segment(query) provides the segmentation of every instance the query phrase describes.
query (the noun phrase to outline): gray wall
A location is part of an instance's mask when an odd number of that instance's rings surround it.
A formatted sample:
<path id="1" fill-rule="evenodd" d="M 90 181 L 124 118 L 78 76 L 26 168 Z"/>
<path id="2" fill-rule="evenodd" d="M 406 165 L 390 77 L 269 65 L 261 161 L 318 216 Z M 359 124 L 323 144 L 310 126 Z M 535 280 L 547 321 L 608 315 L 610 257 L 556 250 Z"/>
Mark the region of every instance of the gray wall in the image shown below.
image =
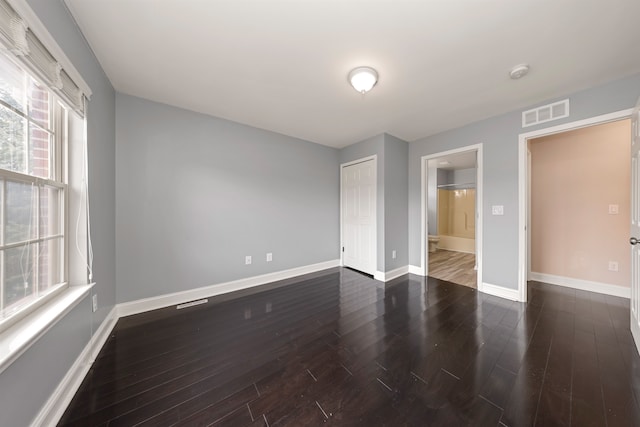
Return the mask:
<path id="1" fill-rule="evenodd" d="M 89 298 L 85 298 L 18 359 L 0 375 L 0 424 L 8 426 L 26 426 L 34 418 L 89 340 L 92 332 L 98 327 L 115 303 L 115 92 L 61 1 L 41 0 L 27 0 L 30 5 L 66 54 L 93 90 L 93 95 L 88 108 L 88 146 L 92 236 L 95 257 L 94 268 L 95 291 L 99 297 L 99 310 L 92 315 Z"/>
<path id="2" fill-rule="evenodd" d="M 343 148 L 339 152 L 339 163 L 342 164 L 374 155 L 377 155 L 377 209 L 376 213 L 377 229 L 377 271 L 385 271 L 385 235 L 384 231 L 385 207 L 385 194 L 384 190 L 385 186 L 385 135 L 381 134 L 376 136 Z"/>
<path id="3" fill-rule="evenodd" d="M 408 143 L 393 136 L 384 134 L 384 173 L 385 179 L 384 190 L 385 194 L 384 198 L 385 204 L 384 208 L 385 240 L 385 265 L 384 272 L 408 265 L 408 174 L 407 170 L 408 154 Z M 396 259 L 392 258 L 392 250 L 396 250 Z"/>
<path id="4" fill-rule="evenodd" d="M 456 184 L 460 185 L 473 184 L 468 188 L 473 188 L 476 181 L 476 177 L 477 173 L 475 168 L 471 168 L 467 169 L 459 169 L 451 170 L 447 171 L 448 184 Z"/>
<path id="5" fill-rule="evenodd" d="M 449 182 L 449 175 L 447 170 L 439 168 L 436 167 L 436 194 L 437 192 L 437 186 L 450 183 Z M 433 162 L 437 164 L 437 161 Z"/>
<path id="6" fill-rule="evenodd" d="M 640 74 L 604 85 L 579 92 L 570 95 L 571 114 L 568 118 L 524 129 L 521 126 L 521 111 L 535 106 L 524 107 L 520 110 L 485 120 L 419 140 L 409 145 L 409 226 L 410 264 L 420 266 L 420 235 L 421 219 L 420 194 L 421 156 L 427 155 L 482 142 L 484 151 L 483 180 L 483 216 L 484 220 L 483 239 L 483 282 L 517 290 L 518 252 L 518 134 L 633 107 L 640 94 Z M 504 216 L 491 216 L 491 205 L 504 205 Z M 543 105 L 556 99 L 537 104 Z"/>
<path id="7" fill-rule="evenodd" d="M 116 178 L 117 300 L 123 302 L 201 287 L 339 258 L 339 177 L 338 150 L 252 127 L 117 93 L 116 100 Z M 251 265 L 244 264 L 246 254 L 254 257 Z M 267 252 L 273 253 L 273 261 L 267 264 L 265 257 Z"/>

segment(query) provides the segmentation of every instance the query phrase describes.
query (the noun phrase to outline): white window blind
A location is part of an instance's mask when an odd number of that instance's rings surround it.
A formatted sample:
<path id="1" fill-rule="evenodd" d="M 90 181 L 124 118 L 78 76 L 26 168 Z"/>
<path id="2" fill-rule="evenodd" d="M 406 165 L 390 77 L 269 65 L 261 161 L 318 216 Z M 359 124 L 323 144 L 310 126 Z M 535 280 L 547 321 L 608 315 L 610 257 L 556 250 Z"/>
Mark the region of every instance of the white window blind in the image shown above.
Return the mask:
<path id="1" fill-rule="evenodd" d="M 8 47 L 14 54 L 21 55 L 28 53 L 28 45 L 26 37 L 27 26 L 23 19 L 16 13 L 6 1 L 2 0 L 0 3 L 0 33 L 6 42 Z"/>
<path id="2" fill-rule="evenodd" d="M 72 73 L 65 69 L 58 59 L 29 26 L 26 20 L 17 13 L 8 0 L 0 0 L 0 40 L 5 49 L 13 53 L 22 63 L 48 86 L 52 89 L 78 113 L 83 117 L 85 105 L 84 98 L 89 97 L 91 93 L 84 93 L 80 84 L 70 77 Z"/>

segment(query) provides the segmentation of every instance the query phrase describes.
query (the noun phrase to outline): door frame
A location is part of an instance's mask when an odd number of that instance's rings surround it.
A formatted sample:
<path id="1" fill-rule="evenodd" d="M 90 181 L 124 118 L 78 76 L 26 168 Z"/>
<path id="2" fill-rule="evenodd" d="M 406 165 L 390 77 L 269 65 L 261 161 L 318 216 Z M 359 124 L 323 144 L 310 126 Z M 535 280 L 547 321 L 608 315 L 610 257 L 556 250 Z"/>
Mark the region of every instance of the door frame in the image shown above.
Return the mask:
<path id="1" fill-rule="evenodd" d="M 378 207 L 377 200 L 378 184 L 377 179 L 378 175 L 377 166 L 377 155 L 366 156 L 355 160 L 340 164 L 340 244 L 339 248 L 340 256 L 340 266 L 344 266 L 344 253 L 342 249 L 344 245 L 344 237 L 343 233 L 344 229 L 343 218 L 343 169 L 346 167 L 372 160 L 373 160 L 374 180 L 374 193 L 373 195 L 375 208 L 373 213 L 375 226 L 374 229 L 373 243 L 375 255 L 373 261 L 373 270 L 370 274 L 374 275 L 377 271 L 378 248 L 377 245 L 378 223 L 378 217 L 377 213 Z"/>
<path id="2" fill-rule="evenodd" d="M 518 149 L 518 193 L 519 203 L 518 236 L 518 301 L 527 302 L 527 283 L 530 273 L 530 237 L 528 231 L 531 226 L 527 223 L 530 219 L 530 195 L 528 189 L 530 182 L 530 164 L 528 160 L 529 140 L 537 138 L 620 120 L 631 118 L 633 108 L 618 111 L 558 125 L 544 128 L 529 132 L 519 134 Z"/>
<path id="3" fill-rule="evenodd" d="M 418 274 L 424 276 L 428 276 L 428 260 L 429 256 L 428 247 L 428 199 L 427 195 L 428 187 L 428 164 L 429 160 L 453 154 L 459 154 L 467 152 L 476 152 L 476 234 L 475 239 L 476 251 L 477 283 L 477 289 L 481 292 L 483 287 L 482 276 L 483 220 L 483 144 L 479 143 L 458 148 L 427 155 L 421 157 L 421 239 L 421 265 Z"/>

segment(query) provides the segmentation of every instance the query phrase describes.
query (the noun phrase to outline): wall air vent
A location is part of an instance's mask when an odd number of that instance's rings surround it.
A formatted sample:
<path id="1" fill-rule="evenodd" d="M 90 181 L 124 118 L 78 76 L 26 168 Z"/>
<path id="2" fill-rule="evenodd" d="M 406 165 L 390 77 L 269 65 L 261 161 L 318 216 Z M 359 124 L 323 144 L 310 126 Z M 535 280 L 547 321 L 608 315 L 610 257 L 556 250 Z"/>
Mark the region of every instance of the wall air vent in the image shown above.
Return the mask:
<path id="1" fill-rule="evenodd" d="M 569 99 L 564 100 L 525 111 L 522 114 L 522 128 L 527 127 L 555 120 L 570 116 L 569 115 Z"/>

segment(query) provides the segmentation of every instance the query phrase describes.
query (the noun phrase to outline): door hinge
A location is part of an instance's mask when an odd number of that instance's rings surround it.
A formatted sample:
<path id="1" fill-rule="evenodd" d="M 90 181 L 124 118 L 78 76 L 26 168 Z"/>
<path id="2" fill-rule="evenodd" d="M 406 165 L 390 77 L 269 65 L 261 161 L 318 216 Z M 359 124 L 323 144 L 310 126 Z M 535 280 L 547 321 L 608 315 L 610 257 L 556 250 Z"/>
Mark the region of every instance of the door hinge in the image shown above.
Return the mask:
<path id="1" fill-rule="evenodd" d="M 342 252 L 344 252 L 344 245 L 342 248 Z"/>

